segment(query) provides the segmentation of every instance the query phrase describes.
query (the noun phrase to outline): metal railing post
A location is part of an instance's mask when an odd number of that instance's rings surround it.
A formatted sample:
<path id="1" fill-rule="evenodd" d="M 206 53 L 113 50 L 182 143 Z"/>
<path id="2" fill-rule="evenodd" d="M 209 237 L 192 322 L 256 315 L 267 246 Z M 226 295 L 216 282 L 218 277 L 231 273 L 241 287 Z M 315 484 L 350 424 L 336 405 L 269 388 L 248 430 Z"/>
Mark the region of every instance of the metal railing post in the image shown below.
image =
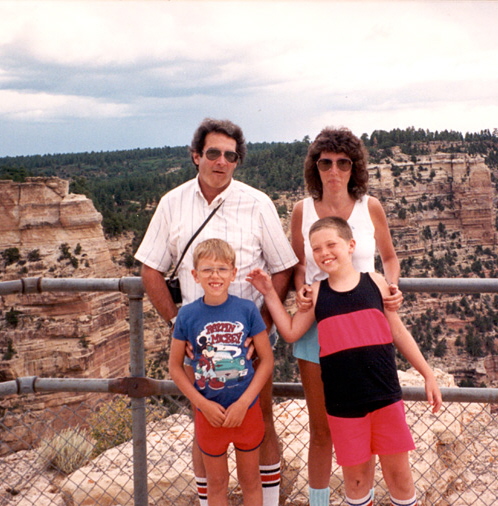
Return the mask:
<path id="1" fill-rule="evenodd" d="M 146 401 L 145 397 L 131 398 L 132 416 L 133 452 L 134 486 L 134 506 L 148 506 L 148 484 L 146 432 Z M 143 322 L 143 293 L 137 293 L 133 292 L 128 295 L 129 299 L 130 347 L 130 375 L 133 377 L 145 377 L 145 356 Z"/>

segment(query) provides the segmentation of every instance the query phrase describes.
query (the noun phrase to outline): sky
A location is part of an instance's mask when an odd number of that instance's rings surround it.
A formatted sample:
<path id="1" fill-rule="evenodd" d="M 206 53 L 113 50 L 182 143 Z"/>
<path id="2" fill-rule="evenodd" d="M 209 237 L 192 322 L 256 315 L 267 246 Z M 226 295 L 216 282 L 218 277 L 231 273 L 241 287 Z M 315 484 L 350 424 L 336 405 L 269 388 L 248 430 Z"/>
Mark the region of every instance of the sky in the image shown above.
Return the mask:
<path id="1" fill-rule="evenodd" d="M 198 124 L 206 117 L 227 118 L 242 126 L 247 142 L 302 140 L 306 135 L 313 139 L 324 126 L 348 127 L 358 136 L 378 130 L 413 127 L 431 131 L 454 130 L 464 133 L 498 129 L 498 1 L 351 1 L 305 0 L 301 1 L 121 0 L 48 1 L 0 0 L 0 156 L 86 152 L 188 145 Z"/>

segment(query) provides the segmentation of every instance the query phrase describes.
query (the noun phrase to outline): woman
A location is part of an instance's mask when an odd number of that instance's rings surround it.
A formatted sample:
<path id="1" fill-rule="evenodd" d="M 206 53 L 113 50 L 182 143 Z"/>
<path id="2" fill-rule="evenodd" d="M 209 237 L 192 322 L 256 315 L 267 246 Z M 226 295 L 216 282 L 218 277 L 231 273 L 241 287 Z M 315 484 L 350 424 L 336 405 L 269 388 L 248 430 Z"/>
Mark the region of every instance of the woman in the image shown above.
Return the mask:
<path id="1" fill-rule="evenodd" d="M 393 245 L 385 213 L 380 203 L 376 198 L 366 195 L 368 178 L 367 163 L 368 155 L 363 143 L 346 128 L 336 129 L 324 128 L 309 147 L 304 166 L 304 176 L 308 192 L 311 196 L 300 201 L 294 207 L 291 220 L 291 239 L 293 248 L 300 261 L 295 270 L 295 284 L 299 309 L 306 310 L 312 305 L 308 292 L 312 283 L 327 277 L 314 262 L 308 236 L 309 229 L 312 223 L 327 216 L 339 216 L 349 222 L 357 245 L 352 259 L 355 269 L 361 272 L 373 272 L 376 246 L 381 256 L 385 276 L 391 288 L 392 295 L 384 300 L 386 309 L 398 310 L 403 297 L 397 286 L 400 273 L 400 266 Z M 324 395 L 319 363 L 319 353 L 316 324 L 294 344 L 294 355 L 297 359 L 309 413 L 310 437 L 308 464 L 310 506 L 328 505 L 330 494 L 329 484 L 332 459 L 332 447 L 325 407 Z M 367 479 L 373 486 L 375 462 L 372 460 Z"/>

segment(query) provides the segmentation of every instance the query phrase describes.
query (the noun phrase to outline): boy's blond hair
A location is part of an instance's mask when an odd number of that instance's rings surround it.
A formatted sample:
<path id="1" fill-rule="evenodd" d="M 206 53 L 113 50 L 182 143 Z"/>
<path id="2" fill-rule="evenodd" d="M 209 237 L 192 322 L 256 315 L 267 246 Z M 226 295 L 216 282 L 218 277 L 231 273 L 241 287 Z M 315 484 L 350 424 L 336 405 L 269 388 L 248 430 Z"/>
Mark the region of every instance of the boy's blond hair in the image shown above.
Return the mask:
<path id="1" fill-rule="evenodd" d="M 340 237 L 346 241 L 350 241 L 353 237 L 352 231 L 347 221 L 339 217 L 331 216 L 320 219 L 312 224 L 310 228 L 309 235 L 310 239 L 313 233 L 326 228 L 334 229 Z"/>
<path id="2" fill-rule="evenodd" d="M 213 238 L 205 240 L 198 244 L 194 250 L 193 257 L 193 265 L 196 270 L 200 260 L 206 258 L 213 258 L 214 260 L 224 262 L 235 267 L 235 262 L 236 256 L 234 251 L 230 244 L 221 239 Z"/>

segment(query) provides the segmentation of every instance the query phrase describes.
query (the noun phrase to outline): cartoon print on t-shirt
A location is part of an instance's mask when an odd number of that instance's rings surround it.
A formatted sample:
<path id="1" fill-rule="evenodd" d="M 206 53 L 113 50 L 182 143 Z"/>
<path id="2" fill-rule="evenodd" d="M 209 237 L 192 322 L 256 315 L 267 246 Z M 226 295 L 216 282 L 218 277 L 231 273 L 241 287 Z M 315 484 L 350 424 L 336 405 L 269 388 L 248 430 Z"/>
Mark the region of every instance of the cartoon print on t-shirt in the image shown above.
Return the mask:
<path id="1" fill-rule="evenodd" d="M 199 388 L 203 389 L 207 386 L 216 390 L 236 384 L 239 379 L 247 375 L 248 371 L 243 350 L 243 325 L 239 322 L 230 322 L 216 322 L 207 324 L 196 339 L 200 355 L 195 372 L 195 378 Z"/>

